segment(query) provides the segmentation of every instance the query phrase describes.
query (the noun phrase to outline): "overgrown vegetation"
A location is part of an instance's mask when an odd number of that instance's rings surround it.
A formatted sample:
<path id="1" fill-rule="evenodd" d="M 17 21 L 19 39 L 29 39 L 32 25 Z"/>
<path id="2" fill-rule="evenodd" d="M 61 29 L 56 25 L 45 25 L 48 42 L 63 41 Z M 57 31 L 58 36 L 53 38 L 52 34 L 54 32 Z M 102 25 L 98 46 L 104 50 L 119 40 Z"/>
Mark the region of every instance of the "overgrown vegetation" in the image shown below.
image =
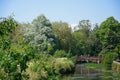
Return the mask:
<path id="1" fill-rule="evenodd" d="M 100 26 L 96 24 L 93 26 L 89 20 L 84 20 L 80 21 L 78 25 L 76 30 L 72 30 L 69 26 L 69 24 L 65 22 L 53 22 L 51 23 L 44 15 L 40 15 L 30 23 L 20 23 L 14 20 L 11 16 L 7 18 L 0 18 L 0 79 L 3 80 L 23 80 L 27 79 L 34 80 L 60 80 L 62 74 L 67 74 L 74 71 L 74 66 L 76 58 L 76 56 L 81 55 L 98 56 L 102 56 L 104 59 L 103 63 L 105 64 L 107 68 L 111 69 L 111 65 L 113 60 L 117 58 L 120 58 L 120 23 L 112 17 L 107 18 L 107 19 L 100 24 Z M 92 29 L 90 27 L 95 27 Z"/>
<path id="2" fill-rule="evenodd" d="M 103 62 L 105 69 L 110 70 L 111 70 L 113 61 L 119 56 L 115 53 L 110 52 L 106 54 Z"/>
<path id="3" fill-rule="evenodd" d="M 30 80 L 47 80 L 45 79 L 50 80 L 59 80 L 62 75 L 60 74 L 63 74 L 73 71 L 74 65 L 74 63 L 70 60 L 66 58 L 55 58 L 50 55 L 40 54 L 40 55 L 36 57 L 38 58 L 33 59 L 35 60 L 30 61 L 28 65 L 30 67 L 27 69 L 27 73 L 30 74 Z"/>

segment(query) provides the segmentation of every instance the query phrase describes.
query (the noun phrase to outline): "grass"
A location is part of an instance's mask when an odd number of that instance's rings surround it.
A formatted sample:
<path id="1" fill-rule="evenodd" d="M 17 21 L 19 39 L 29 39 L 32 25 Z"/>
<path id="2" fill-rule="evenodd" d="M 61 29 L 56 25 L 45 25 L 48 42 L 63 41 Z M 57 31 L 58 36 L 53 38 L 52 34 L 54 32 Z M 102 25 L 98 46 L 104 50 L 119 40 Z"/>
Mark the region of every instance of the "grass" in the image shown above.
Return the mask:
<path id="1" fill-rule="evenodd" d="M 93 68 L 104 72 L 111 72 L 113 70 L 106 70 L 103 64 L 102 63 L 96 64 L 98 63 L 84 63 L 85 66 L 89 68 Z"/>
<path id="2" fill-rule="evenodd" d="M 95 63 L 84 63 L 84 65 L 90 68 L 94 68 L 99 70 L 103 70 L 104 68 L 102 63 L 99 64 Z"/>

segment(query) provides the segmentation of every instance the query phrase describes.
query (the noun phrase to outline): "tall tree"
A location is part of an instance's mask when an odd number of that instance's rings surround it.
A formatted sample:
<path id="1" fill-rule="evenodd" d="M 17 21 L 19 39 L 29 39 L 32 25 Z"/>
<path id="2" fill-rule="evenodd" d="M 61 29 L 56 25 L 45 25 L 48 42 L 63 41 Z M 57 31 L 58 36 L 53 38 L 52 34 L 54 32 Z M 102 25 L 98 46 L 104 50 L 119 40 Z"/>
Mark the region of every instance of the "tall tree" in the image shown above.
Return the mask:
<path id="1" fill-rule="evenodd" d="M 87 37 L 85 38 L 89 37 L 90 30 L 92 25 L 91 24 L 89 20 L 81 20 L 79 23 L 78 28 L 79 26 L 79 30 L 83 31 L 84 35 L 85 33 L 84 37 Z"/>
<path id="2" fill-rule="evenodd" d="M 78 25 L 79 30 L 74 32 L 73 35 L 76 43 L 76 47 L 78 52 L 77 54 L 81 55 L 85 55 L 89 54 L 89 50 L 90 52 L 89 48 L 90 49 L 88 44 L 90 41 L 89 40 L 90 30 L 92 25 L 91 24 L 89 20 L 81 20 Z"/>
<path id="3" fill-rule="evenodd" d="M 104 21 L 101 23 L 100 28 L 97 32 L 97 35 L 101 42 L 103 47 L 103 49 L 101 53 L 105 53 L 107 51 L 112 51 L 119 42 L 120 44 L 120 34 L 119 36 L 120 32 L 120 23 L 115 19 L 113 18 L 115 17 L 110 17 L 108 18 Z"/>
<path id="4" fill-rule="evenodd" d="M 101 44 L 99 39 L 96 35 L 96 34 L 99 29 L 99 25 L 97 24 L 95 24 L 93 30 L 91 30 L 89 38 L 87 41 L 88 41 L 89 51 L 90 56 L 91 55 L 98 56 L 100 51 L 101 51 L 102 47 L 102 44 Z"/>
<path id="5" fill-rule="evenodd" d="M 5 49 L 9 47 L 11 42 L 10 38 L 11 39 L 10 33 L 11 34 L 13 32 L 17 25 L 17 22 L 11 17 L 13 16 L 10 16 L 7 18 L 2 17 L 4 18 L 0 18 L 0 48 Z"/>
<path id="6" fill-rule="evenodd" d="M 74 48 L 73 46 L 73 52 L 78 55 L 84 55 L 85 51 L 84 53 L 85 47 L 85 41 L 83 40 L 84 34 L 83 35 L 82 31 L 78 30 L 79 31 L 76 31 L 72 33 L 73 37 L 74 46 L 73 44 Z"/>
<path id="7" fill-rule="evenodd" d="M 59 48 L 65 50 L 67 52 L 73 48 L 71 48 L 72 46 L 72 38 L 71 29 L 67 23 L 65 22 L 53 22 L 52 24 L 54 33 L 56 37 L 59 44 Z"/>
<path id="8" fill-rule="evenodd" d="M 14 33 L 18 33 L 14 30 L 17 28 L 18 23 L 10 16 L 9 18 L 0 18 L 0 79 L 5 80 L 19 80 L 17 79 L 22 80 L 24 77 L 25 79 L 26 74 L 25 76 L 23 73 L 27 67 L 27 62 L 28 62 L 30 58 L 29 58 L 30 56 L 28 55 L 31 55 L 31 49 L 27 46 L 23 44 L 19 44 L 16 42 L 15 41 L 19 39 L 15 39 L 15 37 L 13 38 Z"/>
<path id="9" fill-rule="evenodd" d="M 31 25 L 28 25 L 31 27 L 28 27 L 28 28 L 24 36 L 25 36 L 26 43 L 27 41 L 28 43 L 37 47 L 37 51 L 40 52 L 44 53 L 48 53 L 52 54 L 54 50 L 55 44 L 54 35 L 52 31 L 52 26 L 50 22 L 44 15 L 41 15 L 39 16 L 35 19 L 33 20 Z"/>

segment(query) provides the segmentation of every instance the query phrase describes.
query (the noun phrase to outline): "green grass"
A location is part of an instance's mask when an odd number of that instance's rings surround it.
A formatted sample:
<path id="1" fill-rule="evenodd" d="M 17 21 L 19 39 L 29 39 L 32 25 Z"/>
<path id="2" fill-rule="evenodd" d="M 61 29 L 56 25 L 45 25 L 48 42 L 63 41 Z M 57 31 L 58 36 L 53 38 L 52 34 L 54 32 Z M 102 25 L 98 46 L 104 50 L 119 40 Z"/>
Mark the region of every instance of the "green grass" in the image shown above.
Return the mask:
<path id="1" fill-rule="evenodd" d="M 99 64 L 95 63 L 84 63 L 84 65 L 90 68 L 93 68 L 101 70 L 102 69 L 103 71 L 103 67 L 104 68 L 102 63 Z"/>

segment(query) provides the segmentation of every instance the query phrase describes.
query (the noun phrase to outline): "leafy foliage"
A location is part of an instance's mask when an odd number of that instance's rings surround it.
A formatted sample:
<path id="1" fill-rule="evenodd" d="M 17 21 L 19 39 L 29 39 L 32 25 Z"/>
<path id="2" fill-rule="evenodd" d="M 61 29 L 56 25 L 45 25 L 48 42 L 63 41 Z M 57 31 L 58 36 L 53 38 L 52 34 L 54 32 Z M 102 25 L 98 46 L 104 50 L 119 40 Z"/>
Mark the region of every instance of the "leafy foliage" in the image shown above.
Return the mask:
<path id="1" fill-rule="evenodd" d="M 17 25 L 16 21 L 12 20 L 14 19 L 10 17 L 11 18 L 6 19 L 8 18 L 1 18 L 0 27 L 2 30 L 1 29 L 0 45 L 1 45 L 0 50 L 0 74 L 3 74 L 1 75 L 0 75 L 0 79 L 9 80 L 20 80 L 24 78 L 24 79 L 27 78 L 28 78 L 26 74 L 22 73 L 26 70 L 27 66 L 26 64 L 32 57 L 29 56 L 33 56 L 31 52 L 32 52 L 32 48 L 29 47 L 29 46 L 22 44 L 17 44 L 12 40 L 12 36 L 11 35 L 14 31 L 17 26 Z"/>
<path id="2" fill-rule="evenodd" d="M 27 79 L 36 80 L 60 80 L 61 75 L 64 74 L 68 73 L 74 70 L 74 65 L 76 58 L 77 55 L 87 55 L 94 56 L 103 55 L 101 56 L 105 58 L 103 62 L 105 66 L 106 69 L 111 69 L 112 62 L 117 58 L 120 58 L 120 24 L 114 17 L 110 17 L 108 18 L 99 25 L 95 24 L 93 29 L 91 29 L 92 25 L 90 21 L 88 20 L 81 20 L 78 25 L 78 30 L 72 32 L 71 28 L 70 28 L 68 23 L 64 22 L 54 22 L 51 24 L 49 20 L 43 15 L 40 15 L 30 23 L 27 23 L 21 24 L 15 21 L 11 16 L 7 18 L 0 18 L 0 79 L 3 80 L 23 80 Z M 44 53 L 49 53 L 47 54 L 42 54 Z"/>
<path id="3" fill-rule="evenodd" d="M 59 49 L 63 49 L 65 52 L 69 52 L 69 50 L 72 50 L 73 43 L 72 42 L 72 37 L 71 28 L 69 28 L 68 24 L 65 22 L 54 22 L 52 23 L 53 31 L 54 33 L 58 43 Z"/>
<path id="4" fill-rule="evenodd" d="M 120 59 L 120 44 L 118 43 L 114 50 L 117 54 L 118 52 L 118 56 Z"/>
<path id="5" fill-rule="evenodd" d="M 119 56 L 115 53 L 109 52 L 108 53 L 107 52 L 103 62 L 105 67 L 105 69 L 110 70 L 111 70 L 113 61 L 114 60 Z"/>
<path id="6" fill-rule="evenodd" d="M 55 54 L 54 52 L 54 57 L 57 58 L 61 58 L 65 57 L 70 58 L 72 57 L 72 53 L 70 51 L 67 53 L 63 50 L 56 50 Z"/>
<path id="7" fill-rule="evenodd" d="M 54 53 L 54 57 L 60 57 L 58 58 L 62 57 L 66 57 L 67 55 L 67 53 L 63 50 L 58 50 Z"/>
<path id="8" fill-rule="evenodd" d="M 98 40 L 99 38 L 102 45 L 102 50 L 101 54 L 108 52 L 114 49 L 117 44 L 120 43 L 120 34 L 119 36 L 120 32 L 120 24 L 116 19 L 115 21 L 114 17 L 110 17 L 108 18 L 104 21 L 101 23 L 100 28 L 97 32 Z"/>
<path id="9" fill-rule="evenodd" d="M 31 49 L 26 46 L 23 46 L 15 44 L 12 44 L 10 47 L 10 49 L 6 51 L 3 52 L 5 53 L 1 53 L 5 55 L 2 56 L 1 62 L 1 66 L 0 64 L 1 69 L 3 69 L 4 70 L 6 74 L 4 76 L 5 79 L 8 79 L 13 80 L 11 79 L 15 80 L 19 80 L 17 79 L 22 80 L 20 79 L 25 78 L 27 77 L 23 77 L 26 75 L 22 73 L 26 70 L 27 66 L 26 63 L 32 58 L 29 56 L 32 56 L 32 54 L 30 50 Z M 5 77 L 6 76 L 8 77 Z"/>
<path id="10" fill-rule="evenodd" d="M 4 18 L 0 18 L 0 36 L 9 35 L 9 33 L 13 32 L 15 28 L 17 25 L 16 21 L 11 17 L 13 16 L 10 16 L 7 18 L 2 17 Z"/>
<path id="11" fill-rule="evenodd" d="M 83 31 L 84 35 L 84 39 L 85 38 L 89 37 L 90 30 L 91 28 L 91 24 L 89 20 L 81 20 L 79 23 L 78 28 L 79 26 L 79 30 Z"/>
<path id="12" fill-rule="evenodd" d="M 78 55 L 83 55 L 92 54 L 88 51 L 91 51 L 88 49 L 92 46 L 88 46 L 90 45 L 90 39 L 89 38 L 90 34 L 91 30 L 90 32 L 91 24 L 89 20 L 81 20 L 78 25 L 78 29 L 79 28 L 77 31 L 73 32 L 74 46 L 74 50 L 73 48 L 74 53 L 76 53 Z M 87 50 L 86 51 L 86 49 L 87 49 Z"/>
<path id="13" fill-rule="evenodd" d="M 67 71 L 71 71 L 74 66 L 74 63 L 66 58 L 55 58 L 49 55 L 43 54 L 39 54 L 39 56 L 35 56 L 37 57 L 32 61 L 30 62 L 28 66 L 30 67 L 27 69 L 27 73 L 31 74 L 30 75 L 30 79 L 37 80 L 47 80 L 45 79 L 50 80 L 59 80 L 60 78 L 60 73 L 65 73 Z"/>
<path id="14" fill-rule="evenodd" d="M 72 71 L 72 68 L 74 68 L 74 63 L 66 58 L 57 58 L 55 61 L 54 67 L 55 71 L 55 73 L 66 73 L 68 71 Z"/>
<path id="15" fill-rule="evenodd" d="M 48 53 L 52 54 L 54 51 L 55 43 L 54 38 L 54 34 L 52 32 L 52 28 L 51 24 L 48 19 L 45 19 L 47 18 L 43 15 L 38 16 L 36 19 L 33 20 L 32 25 L 27 25 L 29 26 L 26 30 L 25 35 L 24 33 L 25 39 L 24 40 L 28 43 L 36 47 L 37 47 L 37 51 L 40 52 L 44 53 Z"/>

